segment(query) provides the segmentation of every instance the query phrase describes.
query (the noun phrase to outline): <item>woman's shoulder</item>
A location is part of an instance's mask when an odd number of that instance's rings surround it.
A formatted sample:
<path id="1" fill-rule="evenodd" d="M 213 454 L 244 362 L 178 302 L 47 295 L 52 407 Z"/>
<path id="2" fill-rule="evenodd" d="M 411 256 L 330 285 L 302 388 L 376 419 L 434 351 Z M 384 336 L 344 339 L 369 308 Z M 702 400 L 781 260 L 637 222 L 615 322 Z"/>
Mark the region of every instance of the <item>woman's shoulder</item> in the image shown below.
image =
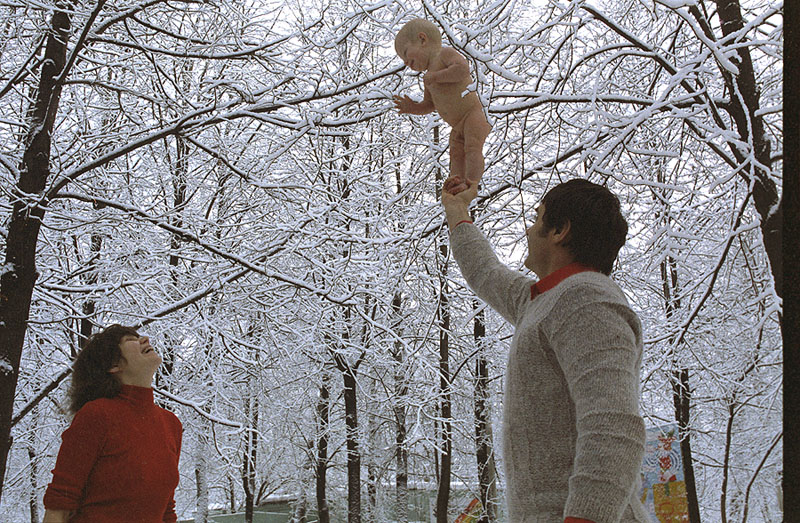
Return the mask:
<path id="1" fill-rule="evenodd" d="M 113 399 L 109 398 L 97 398 L 86 403 L 76 412 L 72 419 L 70 424 L 73 428 L 86 427 L 101 427 L 106 425 L 113 416 L 108 416 L 114 410 Z"/>
<path id="2" fill-rule="evenodd" d="M 89 416 L 102 416 L 114 409 L 115 399 L 111 398 L 101 397 L 87 402 L 80 408 L 76 414 L 76 418 L 78 415 Z"/>
<path id="3" fill-rule="evenodd" d="M 182 424 L 179 418 L 171 411 L 160 406 L 156 406 L 157 410 L 164 420 L 174 428 L 182 432 Z"/>

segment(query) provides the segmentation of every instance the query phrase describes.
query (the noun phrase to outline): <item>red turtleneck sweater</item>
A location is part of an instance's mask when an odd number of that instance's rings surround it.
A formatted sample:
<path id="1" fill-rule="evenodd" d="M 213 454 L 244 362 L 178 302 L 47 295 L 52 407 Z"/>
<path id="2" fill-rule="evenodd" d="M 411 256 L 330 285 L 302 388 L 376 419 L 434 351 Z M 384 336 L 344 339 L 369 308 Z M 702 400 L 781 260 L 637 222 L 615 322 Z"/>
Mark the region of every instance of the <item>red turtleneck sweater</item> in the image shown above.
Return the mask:
<path id="1" fill-rule="evenodd" d="M 53 475 L 44 497 L 44 504 L 46 509 L 76 511 L 69 523 L 89 522 L 106 523 L 138 522 L 143 523 L 176 522 L 174 490 L 178 484 L 178 465 L 182 435 L 182 425 L 174 414 L 155 405 L 151 388 L 123 385 L 120 394 L 113 398 L 102 398 L 87 403 L 76 414 L 70 426 L 62 435 L 62 441 Z"/>

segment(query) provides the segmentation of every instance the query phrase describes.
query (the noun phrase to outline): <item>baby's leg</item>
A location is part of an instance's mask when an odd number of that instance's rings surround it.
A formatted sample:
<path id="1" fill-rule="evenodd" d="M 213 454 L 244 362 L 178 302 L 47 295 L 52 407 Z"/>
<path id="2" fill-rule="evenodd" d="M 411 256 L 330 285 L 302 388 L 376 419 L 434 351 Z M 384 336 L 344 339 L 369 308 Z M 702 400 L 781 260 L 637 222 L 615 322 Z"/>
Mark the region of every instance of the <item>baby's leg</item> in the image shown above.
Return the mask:
<path id="1" fill-rule="evenodd" d="M 450 176 L 456 176 L 463 180 L 465 175 L 465 139 L 464 134 L 457 129 L 453 128 L 450 133 L 449 144 L 450 172 Z"/>
<path id="2" fill-rule="evenodd" d="M 473 183 L 478 183 L 482 176 L 485 165 L 483 153 L 483 146 L 491 128 L 485 117 L 481 108 L 476 108 L 470 112 L 464 122 L 464 150 L 465 172 L 466 179 Z"/>

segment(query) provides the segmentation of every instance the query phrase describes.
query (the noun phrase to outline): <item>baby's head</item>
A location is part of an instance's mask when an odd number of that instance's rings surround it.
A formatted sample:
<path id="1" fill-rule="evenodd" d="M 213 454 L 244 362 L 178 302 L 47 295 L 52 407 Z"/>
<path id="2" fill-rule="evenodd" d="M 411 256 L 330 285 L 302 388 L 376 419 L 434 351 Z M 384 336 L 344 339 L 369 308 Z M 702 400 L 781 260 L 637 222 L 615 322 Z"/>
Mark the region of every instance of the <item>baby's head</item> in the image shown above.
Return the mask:
<path id="1" fill-rule="evenodd" d="M 436 25 L 424 19 L 417 18 L 411 20 L 404 25 L 397 34 L 395 38 L 395 49 L 397 54 L 405 61 L 404 51 L 407 47 L 412 46 L 425 47 L 429 52 L 438 51 L 441 47 L 441 35 Z"/>

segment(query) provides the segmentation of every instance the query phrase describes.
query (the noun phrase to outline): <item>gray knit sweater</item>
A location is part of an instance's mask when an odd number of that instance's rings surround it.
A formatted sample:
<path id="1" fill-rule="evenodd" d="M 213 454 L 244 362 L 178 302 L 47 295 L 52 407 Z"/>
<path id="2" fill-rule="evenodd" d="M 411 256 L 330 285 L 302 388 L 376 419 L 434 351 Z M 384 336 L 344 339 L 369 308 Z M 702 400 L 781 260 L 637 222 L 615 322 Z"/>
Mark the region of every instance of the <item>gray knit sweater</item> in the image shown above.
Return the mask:
<path id="1" fill-rule="evenodd" d="M 610 278 L 598 272 L 583 272 L 569 277 L 531 301 L 531 286 L 534 281 L 500 263 L 482 233 L 473 224 L 462 223 L 451 232 L 452 252 L 467 282 L 476 294 L 515 327 L 506 370 L 502 434 L 509 523 L 561 523 L 566 516 L 585 518 L 598 523 L 650 521 L 638 498 L 645 438 L 644 422 L 639 413 L 639 390 L 642 343 L 640 322 L 617 285 Z"/>

